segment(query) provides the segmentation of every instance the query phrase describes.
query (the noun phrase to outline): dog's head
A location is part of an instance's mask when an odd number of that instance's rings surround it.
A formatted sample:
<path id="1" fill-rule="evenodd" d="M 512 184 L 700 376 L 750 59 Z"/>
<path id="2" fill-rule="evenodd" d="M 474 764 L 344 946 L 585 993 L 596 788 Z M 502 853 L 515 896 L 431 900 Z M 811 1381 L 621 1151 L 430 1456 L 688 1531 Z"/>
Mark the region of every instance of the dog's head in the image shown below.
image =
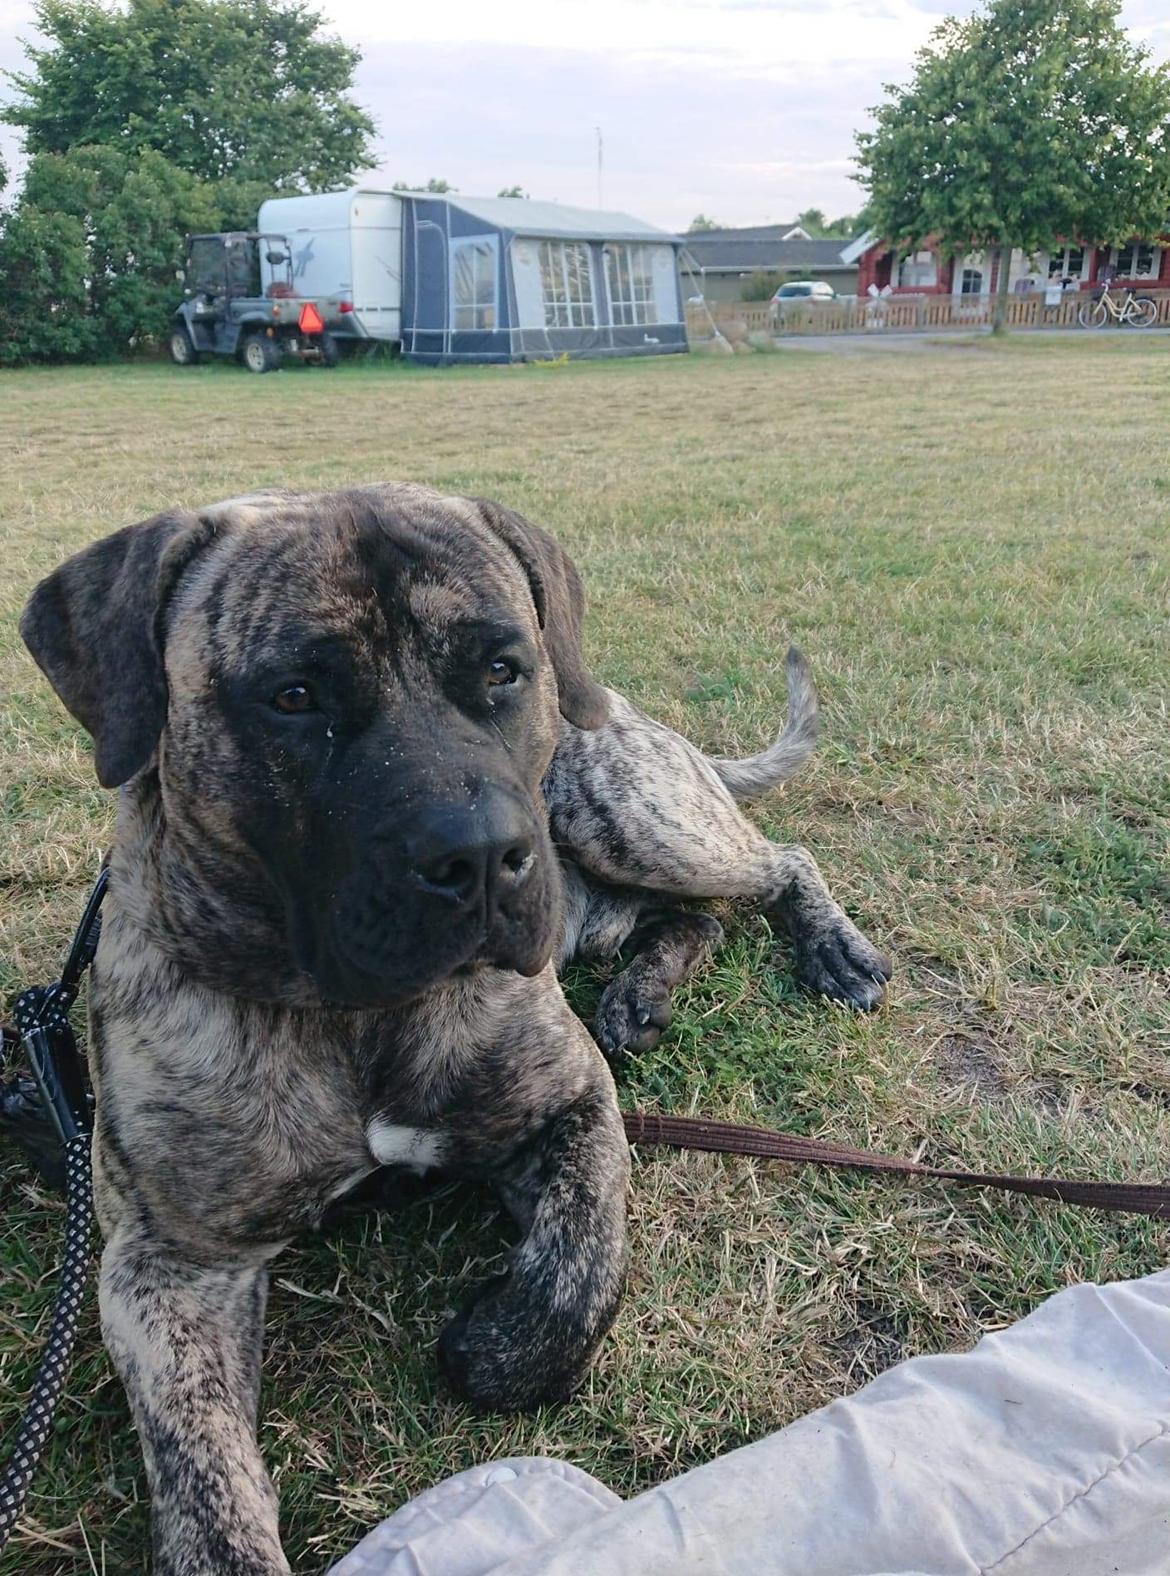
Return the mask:
<path id="1" fill-rule="evenodd" d="M 583 593 L 572 563 L 551 538 L 507 509 L 414 487 L 389 485 L 328 494 L 257 494 L 196 513 L 168 514 L 125 529 L 75 556 L 37 587 L 22 618 L 21 634 L 65 705 L 93 736 L 98 780 L 147 797 L 163 941 L 198 977 L 239 994 L 360 1007 L 401 1003 L 464 967 L 483 962 L 535 974 L 548 962 L 559 921 L 560 881 L 539 792 L 563 716 L 581 728 L 604 719 L 606 698 L 581 659 Z"/>

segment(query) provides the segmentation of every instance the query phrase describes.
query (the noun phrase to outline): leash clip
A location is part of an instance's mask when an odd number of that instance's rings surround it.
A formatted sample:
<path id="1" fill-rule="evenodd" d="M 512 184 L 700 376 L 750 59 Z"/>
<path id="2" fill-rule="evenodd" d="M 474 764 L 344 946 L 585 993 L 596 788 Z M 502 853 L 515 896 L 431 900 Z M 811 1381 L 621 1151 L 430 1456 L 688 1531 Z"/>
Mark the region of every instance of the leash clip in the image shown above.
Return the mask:
<path id="1" fill-rule="evenodd" d="M 67 1017 L 68 998 L 57 984 L 46 987 L 32 987 L 21 994 L 14 1003 L 13 1015 L 27 1061 L 40 1093 L 42 1103 L 63 1145 L 81 1133 L 88 1133 L 93 1125 L 75 1036 Z"/>
<path id="2" fill-rule="evenodd" d="M 93 961 L 100 936 L 100 909 L 108 884 L 108 868 L 103 865 L 91 891 L 67 955 L 60 980 L 48 986 L 32 986 L 21 993 L 13 1004 L 13 1025 L 15 1033 L 5 1030 L 5 1040 L 19 1039 L 41 1099 L 42 1107 L 62 1146 L 92 1130 L 92 1113 L 75 1036 L 67 1016 L 77 996 L 85 973 Z M 6 1095 L 4 1115 L 13 1126 L 33 1128 L 38 1123 L 18 1085 Z M 37 1154 L 45 1145 L 30 1130 L 26 1137 Z"/>

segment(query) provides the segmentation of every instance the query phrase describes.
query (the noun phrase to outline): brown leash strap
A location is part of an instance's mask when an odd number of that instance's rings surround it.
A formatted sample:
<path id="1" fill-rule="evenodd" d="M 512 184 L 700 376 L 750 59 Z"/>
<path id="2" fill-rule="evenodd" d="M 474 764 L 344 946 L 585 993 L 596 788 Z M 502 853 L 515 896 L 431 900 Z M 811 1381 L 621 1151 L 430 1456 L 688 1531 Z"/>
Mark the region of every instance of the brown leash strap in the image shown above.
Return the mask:
<path id="1" fill-rule="evenodd" d="M 949 1181 L 965 1186 L 990 1187 L 1107 1211 L 1133 1213 L 1170 1221 L 1170 1186 L 977 1173 L 930 1166 L 898 1157 L 787 1133 L 697 1118 L 647 1113 L 623 1113 L 625 1128 L 630 1143 L 775 1159 L 795 1164 L 810 1164 L 879 1173 L 895 1173 Z"/>

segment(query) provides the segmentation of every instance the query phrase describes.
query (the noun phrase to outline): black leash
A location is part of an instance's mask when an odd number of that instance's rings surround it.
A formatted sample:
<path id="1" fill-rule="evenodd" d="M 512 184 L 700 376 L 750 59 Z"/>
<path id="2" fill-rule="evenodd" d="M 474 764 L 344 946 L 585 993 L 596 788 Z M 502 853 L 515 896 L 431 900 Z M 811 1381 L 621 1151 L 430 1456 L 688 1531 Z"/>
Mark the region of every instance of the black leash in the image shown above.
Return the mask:
<path id="1" fill-rule="evenodd" d="M 100 932 L 100 910 L 109 875 L 103 867 L 92 889 L 58 983 L 26 990 L 13 1003 L 14 1029 L 3 1029 L 5 1047 L 22 1046 L 32 1075 L 20 1073 L 0 1088 L 0 1129 L 14 1137 L 50 1184 L 64 1182 L 67 1199 L 65 1241 L 60 1277 L 46 1344 L 9 1461 L 0 1475 L 0 1552 L 4 1549 L 20 1514 L 46 1442 L 71 1361 L 88 1270 L 92 1224 L 91 1154 L 92 1114 L 76 1040 L 67 1016 L 96 950 Z"/>

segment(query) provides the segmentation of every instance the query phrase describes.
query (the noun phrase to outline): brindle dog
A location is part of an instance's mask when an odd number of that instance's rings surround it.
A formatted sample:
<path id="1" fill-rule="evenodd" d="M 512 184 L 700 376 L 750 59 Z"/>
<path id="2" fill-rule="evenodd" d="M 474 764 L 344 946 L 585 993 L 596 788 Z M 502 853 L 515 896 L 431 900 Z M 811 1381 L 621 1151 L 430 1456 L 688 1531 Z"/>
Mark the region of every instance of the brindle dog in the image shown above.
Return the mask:
<path id="1" fill-rule="evenodd" d="M 872 1007 L 890 968 L 840 913 L 804 850 L 774 847 L 741 818 L 732 801 L 785 776 L 811 747 L 816 705 L 799 659 L 791 659 L 792 718 L 780 741 L 751 762 L 711 762 L 594 681 L 581 658 L 582 591 L 571 562 L 545 533 L 498 506 L 391 484 L 323 495 L 262 494 L 129 527 L 75 556 L 35 589 L 21 625 L 26 642 L 67 707 L 92 735 L 100 783 L 121 788 L 105 922 L 91 983 L 91 1062 L 97 1097 L 95 1192 L 105 1243 L 99 1284 L 103 1333 L 129 1396 L 145 1453 L 153 1505 L 154 1570 L 174 1576 L 284 1573 L 276 1498 L 254 1439 L 268 1266 L 281 1248 L 378 1167 L 433 1168 L 494 1183 L 524 1233 L 508 1268 L 443 1334 L 439 1356 L 455 1389 L 481 1408 L 521 1408 L 568 1395 L 583 1377 L 617 1309 L 623 1283 L 628 1152 L 608 1064 L 561 995 L 553 955 L 613 953 L 639 927 L 640 951 L 604 996 L 598 1032 L 608 1050 L 651 1040 L 667 1018 L 669 990 L 719 934 L 710 917 L 664 908 L 664 896 L 753 895 L 788 923 L 803 976 L 816 989 Z"/>

